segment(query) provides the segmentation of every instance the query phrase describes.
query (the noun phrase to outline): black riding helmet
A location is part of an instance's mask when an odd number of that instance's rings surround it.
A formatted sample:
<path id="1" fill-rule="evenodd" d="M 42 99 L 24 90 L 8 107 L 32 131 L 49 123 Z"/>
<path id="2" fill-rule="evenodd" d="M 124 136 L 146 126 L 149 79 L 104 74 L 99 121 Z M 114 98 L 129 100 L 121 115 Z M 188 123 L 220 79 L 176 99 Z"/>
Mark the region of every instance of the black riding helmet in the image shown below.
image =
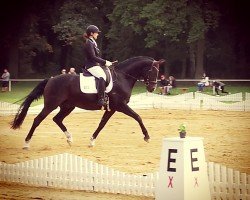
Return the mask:
<path id="1" fill-rule="evenodd" d="M 101 32 L 97 26 L 93 25 L 89 25 L 86 30 L 86 34 L 89 35 L 90 35 L 92 31 L 92 33 L 97 33 Z"/>

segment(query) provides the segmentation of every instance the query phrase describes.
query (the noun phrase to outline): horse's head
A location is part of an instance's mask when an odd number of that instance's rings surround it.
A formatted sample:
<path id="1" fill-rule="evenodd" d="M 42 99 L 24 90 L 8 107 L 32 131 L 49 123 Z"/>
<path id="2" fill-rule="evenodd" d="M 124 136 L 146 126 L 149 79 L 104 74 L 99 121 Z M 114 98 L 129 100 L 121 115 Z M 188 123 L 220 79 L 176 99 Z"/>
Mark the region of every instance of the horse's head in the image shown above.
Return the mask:
<path id="1" fill-rule="evenodd" d="M 145 78 L 144 76 L 144 81 L 147 89 L 149 92 L 153 92 L 156 89 L 157 85 L 157 81 L 159 70 L 160 65 L 164 63 L 166 61 L 162 59 L 158 61 L 153 61 L 152 65 L 151 66 L 151 67 L 146 74 Z"/>

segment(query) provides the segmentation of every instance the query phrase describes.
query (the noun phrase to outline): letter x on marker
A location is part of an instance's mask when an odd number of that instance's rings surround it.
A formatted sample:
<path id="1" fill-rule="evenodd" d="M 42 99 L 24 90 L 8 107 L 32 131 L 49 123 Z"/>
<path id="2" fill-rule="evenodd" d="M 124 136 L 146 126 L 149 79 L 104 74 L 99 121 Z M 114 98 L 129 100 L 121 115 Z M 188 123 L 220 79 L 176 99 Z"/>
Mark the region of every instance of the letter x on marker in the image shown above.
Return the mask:
<path id="1" fill-rule="evenodd" d="M 169 181 L 168 188 L 170 187 L 173 188 L 173 181 L 172 183 L 173 179 L 173 176 L 168 176 L 169 177 Z"/>
<path id="2" fill-rule="evenodd" d="M 195 177 L 195 183 L 194 187 L 197 187 L 195 186 L 199 187 L 198 183 L 198 179 L 199 178 Z"/>

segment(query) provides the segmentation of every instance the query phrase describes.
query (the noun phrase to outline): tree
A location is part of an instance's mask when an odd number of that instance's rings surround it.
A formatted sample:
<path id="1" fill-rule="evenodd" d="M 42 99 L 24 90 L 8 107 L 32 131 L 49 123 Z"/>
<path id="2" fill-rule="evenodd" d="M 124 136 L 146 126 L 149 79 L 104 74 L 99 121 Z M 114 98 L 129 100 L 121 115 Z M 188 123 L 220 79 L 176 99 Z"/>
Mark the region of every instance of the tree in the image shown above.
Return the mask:
<path id="1" fill-rule="evenodd" d="M 34 15 L 30 15 L 30 20 L 26 20 L 26 29 L 23 29 L 23 33 L 19 39 L 19 44 L 20 62 L 19 71 L 25 74 L 25 73 L 36 72 L 45 72 L 45 67 L 47 64 L 47 55 L 53 52 L 53 48 L 52 47 L 48 42 L 46 37 L 39 34 L 38 27 L 38 22 L 37 24 L 38 18 Z"/>
<path id="2" fill-rule="evenodd" d="M 141 26 L 137 25 L 144 23 L 140 19 L 139 15 L 142 7 L 147 1 L 131 0 L 126 1 L 118 0 L 114 2 L 114 8 L 112 13 L 108 17 L 111 22 L 111 26 L 106 36 L 111 39 L 112 42 L 109 44 L 108 49 L 109 54 L 115 59 L 124 60 L 132 56 L 141 55 L 145 55 L 147 50 L 145 48 L 146 45 L 144 40 L 144 36 L 145 32 L 141 31 Z"/>
<path id="3" fill-rule="evenodd" d="M 0 62 L 1 69 L 8 66 L 13 78 L 25 72 L 33 72 L 32 76 L 45 72 L 50 73 L 59 72 L 60 67 L 82 66 L 84 58 L 82 49 L 83 45 L 82 35 L 89 24 L 96 24 L 103 32 L 99 35 L 98 44 L 105 59 L 121 61 L 130 57 L 140 55 L 148 55 L 156 59 L 163 58 L 167 60 L 164 71 L 160 71 L 179 77 L 199 78 L 204 70 L 216 77 L 235 74 L 239 77 L 249 77 L 248 68 L 250 62 L 249 39 L 249 31 L 246 25 L 248 18 L 247 6 L 240 1 L 231 1 L 185 0 L 142 0 L 104 0 L 57 0 L 53 1 L 45 0 L 25 0 L 21 2 L 16 0 L 10 0 L 9 7 L 5 0 L 0 2 L 2 10 L 0 23 L 3 30 L 0 34 L 1 53 Z M 220 16 L 216 6 L 220 7 Z"/>
<path id="4" fill-rule="evenodd" d="M 83 35 L 88 25 L 94 24 L 100 28 L 104 33 L 107 28 L 106 25 L 109 21 L 108 21 L 106 16 L 106 12 L 108 12 L 110 8 L 111 1 L 101 1 L 97 0 L 93 1 L 88 0 L 84 1 L 78 0 L 73 1 L 65 1 L 59 10 L 59 18 L 57 22 L 53 27 L 54 32 L 57 34 L 57 40 L 61 41 L 62 47 L 62 54 L 61 58 L 62 58 L 60 63 L 62 66 L 67 65 L 75 65 L 73 64 L 82 65 L 83 63 L 83 59 L 84 55 L 80 45 L 83 40 Z M 99 47 L 104 50 L 107 43 L 102 33 L 99 37 L 101 41 Z M 79 55 L 77 58 L 75 54 Z M 104 48 L 102 46 L 104 43 Z"/>
<path id="5" fill-rule="evenodd" d="M 191 58 L 193 56 L 194 70 L 193 74 L 197 77 L 200 76 L 203 71 L 203 55 L 205 42 L 204 41 L 205 34 L 208 29 L 216 26 L 218 18 L 217 17 L 217 12 L 212 9 L 208 3 L 201 0 L 194 1 L 182 0 L 171 1 L 169 0 L 143 1 L 143 5 L 138 1 L 128 1 L 124 2 L 120 0 L 115 1 L 115 8 L 110 16 L 111 21 L 113 22 L 111 30 L 109 33 L 109 37 L 116 40 L 118 37 L 114 21 L 115 22 L 119 21 L 122 26 L 133 30 L 135 35 L 139 35 L 144 37 L 145 47 L 153 49 L 162 44 L 163 53 L 169 47 L 165 45 L 171 43 L 181 47 L 184 58 L 188 51 Z M 120 25 L 118 29 L 121 29 Z M 185 44 L 186 48 L 183 48 Z M 185 62 L 183 61 L 183 67 Z M 134 6 L 139 5 L 141 6 Z"/>

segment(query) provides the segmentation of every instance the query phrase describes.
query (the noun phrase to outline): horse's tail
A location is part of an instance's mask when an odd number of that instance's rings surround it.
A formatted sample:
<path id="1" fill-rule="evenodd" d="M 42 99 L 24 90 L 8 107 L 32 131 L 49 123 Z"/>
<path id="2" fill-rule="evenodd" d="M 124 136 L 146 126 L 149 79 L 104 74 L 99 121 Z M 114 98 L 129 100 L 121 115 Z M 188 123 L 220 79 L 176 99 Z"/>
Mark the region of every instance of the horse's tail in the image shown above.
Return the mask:
<path id="1" fill-rule="evenodd" d="M 45 79 L 36 86 L 31 92 L 29 92 L 31 93 L 22 99 L 18 101 L 20 101 L 24 100 L 22 104 L 21 104 L 15 117 L 12 123 L 11 124 L 11 128 L 15 129 L 20 128 L 27 114 L 29 108 L 31 104 L 34 100 L 37 100 L 43 95 L 44 89 L 49 79 Z"/>

